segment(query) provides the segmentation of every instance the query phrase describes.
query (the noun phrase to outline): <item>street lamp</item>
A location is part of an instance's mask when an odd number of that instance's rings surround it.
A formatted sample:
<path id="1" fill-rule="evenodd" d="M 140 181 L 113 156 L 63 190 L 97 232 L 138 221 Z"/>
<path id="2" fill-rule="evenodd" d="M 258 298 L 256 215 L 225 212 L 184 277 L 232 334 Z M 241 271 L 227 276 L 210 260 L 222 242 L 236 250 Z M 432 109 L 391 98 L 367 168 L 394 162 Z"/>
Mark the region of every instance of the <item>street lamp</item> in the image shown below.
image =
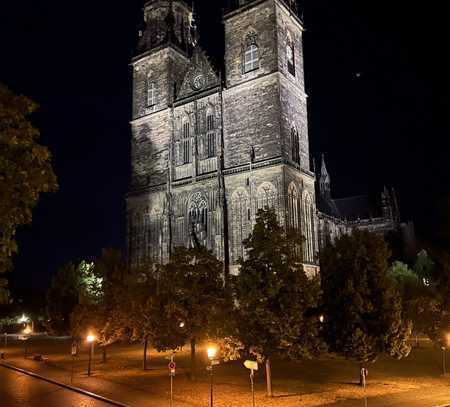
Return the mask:
<path id="1" fill-rule="evenodd" d="M 210 407 L 213 407 L 213 368 L 215 360 L 214 360 L 216 356 L 217 352 L 217 348 L 214 346 L 209 346 L 207 349 L 207 354 L 209 361 L 210 359 L 210 364 L 207 368 L 210 374 Z"/>
<path id="2" fill-rule="evenodd" d="M 93 357 L 94 352 L 94 348 L 95 336 L 91 334 L 89 334 L 86 339 L 86 340 L 90 345 L 89 353 L 88 372 L 88 376 L 91 376 L 91 364 Z"/>
<path id="3" fill-rule="evenodd" d="M 448 346 L 449 348 L 450 344 L 450 334 L 448 333 L 444 335 L 441 348 L 442 352 L 442 371 L 445 376 L 447 374 L 446 367 L 446 351 Z"/>

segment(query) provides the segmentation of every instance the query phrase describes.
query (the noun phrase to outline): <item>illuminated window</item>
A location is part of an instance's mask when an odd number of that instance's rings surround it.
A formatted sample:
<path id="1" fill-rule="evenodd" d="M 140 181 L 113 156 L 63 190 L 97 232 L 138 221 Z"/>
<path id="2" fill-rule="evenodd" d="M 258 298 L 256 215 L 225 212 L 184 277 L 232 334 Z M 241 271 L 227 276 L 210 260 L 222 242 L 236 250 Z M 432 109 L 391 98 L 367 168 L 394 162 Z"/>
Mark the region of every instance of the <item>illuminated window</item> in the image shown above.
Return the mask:
<path id="1" fill-rule="evenodd" d="M 244 73 L 246 73 L 255 70 L 259 68 L 259 50 L 257 45 L 255 44 L 250 44 L 246 49 L 244 55 Z"/>

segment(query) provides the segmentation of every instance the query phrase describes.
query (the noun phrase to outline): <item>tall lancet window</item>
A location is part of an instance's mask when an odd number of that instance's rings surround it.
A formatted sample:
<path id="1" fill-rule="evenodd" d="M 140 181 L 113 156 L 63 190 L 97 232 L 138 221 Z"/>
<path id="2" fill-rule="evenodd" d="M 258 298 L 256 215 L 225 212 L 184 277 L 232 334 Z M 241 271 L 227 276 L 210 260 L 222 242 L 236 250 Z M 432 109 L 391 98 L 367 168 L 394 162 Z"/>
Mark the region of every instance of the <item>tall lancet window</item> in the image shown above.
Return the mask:
<path id="1" fill-rule="evenodd" d="M 291 75 L 295 76 L 295 47 L 293 42 L 289 35 L 288 37 L 286 49 L 287 65 L 288 71 Z"/>
<path id="2" fill-rule="evenodd" d="M 295 184 L 291 183 L 288 190 L 288 225 L 290 230 L 299 230 L 299 199 L 297 188 Z"/>
<path id="3" fill-rule="evenodd" d="M 255 70 L 259 68 L 259 48 L 257 44 L 257 33 L 249 33 L 246 38 L 244 47 L 243 56 L 243 72 L 246 73 Z"/>
<path id="4" fill-rule="evenodd" d="M 157 99 L 157 91 L 155 83 L 150 79 L 152 78 L 148 78 L 147 81 L 147 107 L 153 107 L 156 105 Z"/>
<path id="5" fill-rule="evenodd" d="M 315 260 L 314 245 L 315 239 L 315 218 L 314 207 L 310 195 L 306 193 L 304 196 L 303 205 L 303 220 L 302 229 L 303 235 L 305 239 L 304 246 L 304 259 L 306 262 L 313 263 Z"/>
<path id="6" fill-rule="evenodd" d="M 245 189 L 239 189 L 233 193 L 231 200 L 232 230 L 231 229 L 232 239 L 232 259 L 233 263 L 237 263 L 240 258 L 244 258 L 245 252 L 243 241 L 247 238 L 250 231 L 250 212 L 248 195 Z"/>
<path id="7" fill-rule="evenodd" d="M 207 115 L 207 133 L 206 148 L 207 158 L 215 157 L 216 155 L 216 144 L 215 123 L 214 116 L 212 112 L 208 112 Z"/>
<path id="8" fill-rule="evenodd" d="M 299 165 L 300 165 L 300 143 L 299 134 L 296 128 L 292 126 L 291 133 L 291 137 L 292 157 L 292 161 Z"/>
<path id="9" fill-rule="evenodd" d="M 182 164 L 187 164 L 191 162 L 192 155 L 191 140 L 190 124 L 188 120 L 184 120 L 182 125 L 182 129 L 181 152 L 181 156 Z"/>
<path id="10" fill-rule="evenodd" d="M 257 193 L 257 208 L 260 209 L 273 208 L 278 209 L 277 200 L 277 193 L 275 188 L 271 182 L 265 182 L 259 186 Z"/>
<path id="11" fill-rule="evenodd" d="M 189 234 L 191 238 L 197 240 L 197 242 L 205 246 L 207 245 L 207 239 L 209 226 L 208 205 L 207 198 L 200 193 L 195 193 L 191 198 L 188 206 L 188 210 Z"/>

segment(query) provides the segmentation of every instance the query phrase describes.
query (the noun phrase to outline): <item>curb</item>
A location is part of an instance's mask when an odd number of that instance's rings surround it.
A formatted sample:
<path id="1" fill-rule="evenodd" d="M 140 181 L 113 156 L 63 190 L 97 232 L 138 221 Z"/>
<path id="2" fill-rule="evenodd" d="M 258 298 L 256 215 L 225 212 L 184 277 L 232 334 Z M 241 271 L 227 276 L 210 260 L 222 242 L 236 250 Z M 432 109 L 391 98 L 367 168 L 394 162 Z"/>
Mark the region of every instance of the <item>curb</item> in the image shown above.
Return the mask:
<path id="1" fill-rule="evenodd" d="M 118 407 L 131 407 L 131 406 L 99 395 L 80 388 L 69 385 L 47 378 L 26 370 L 7 364 L 0 362 L 0 366 L 9 369 L 16 371 L 20 373 L 24 374 L 60 387 L 64 388 L 71 391 L 81 394 Z"/>

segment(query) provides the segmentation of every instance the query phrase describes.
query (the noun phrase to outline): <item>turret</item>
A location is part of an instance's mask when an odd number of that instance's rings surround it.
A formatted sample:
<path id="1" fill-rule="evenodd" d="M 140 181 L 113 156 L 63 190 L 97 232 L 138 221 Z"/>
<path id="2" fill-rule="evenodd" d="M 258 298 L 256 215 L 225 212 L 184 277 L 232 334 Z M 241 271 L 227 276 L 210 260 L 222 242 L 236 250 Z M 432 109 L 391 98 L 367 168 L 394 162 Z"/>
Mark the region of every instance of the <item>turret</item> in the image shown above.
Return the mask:
<path id="1" fill-rule="evenodd" d="M 195 41 L 193 36 L 196 36 L 195 27 L 192 27 L 193 17 L 192 8 L 183 0 L 150 0 L 145 3 L 144 8 L 144 20 L 139 31 L 139 41 L 137 47 L 137 56 L 147 52 L 166 45 L 172 45 L 188 53 L 191 51 Z"/>
<path id="2" fill-rule="evenodd" d="M 329 198 L 331 195 L 331 180 L 326 166 L 325 159 L 324 155 L 322 155 L 321 169 L 319 182 L 320 190 L 320 194 L 325 197 Z"/>

